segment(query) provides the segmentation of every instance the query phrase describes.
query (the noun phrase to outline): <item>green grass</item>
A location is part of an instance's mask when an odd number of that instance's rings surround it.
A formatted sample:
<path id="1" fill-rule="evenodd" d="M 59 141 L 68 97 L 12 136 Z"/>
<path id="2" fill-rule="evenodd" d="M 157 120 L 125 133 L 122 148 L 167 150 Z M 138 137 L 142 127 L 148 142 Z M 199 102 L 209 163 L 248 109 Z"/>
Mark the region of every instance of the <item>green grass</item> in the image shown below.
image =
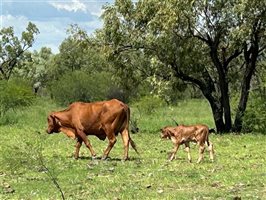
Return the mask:
<path id="1" fill-rule="evenodd" d="M 265 146 L 266 136 L 261 134 L 223 135 L 211 135 L 210 140 L 214 143 L 215 153 L 215 162 L 211 163 L 207 152 L 205 152 L 205 158 L 202 164 L 196 164 L 198 149 L 196 145 L 191 145 L 193 163 L 188 163 L 186 154 L 182 146 L 177 153 L 177 159 L 171 162 L 167 162 L 167 154 L 172 148 L 172 141 L 160 139 L 158 130 L 165 125 L 174 125 L 172 117 L 179 123 L 191 124 L 196 123 L 205 123 L 213 128 L 213 122 L 208 104 L 201 100 L 193 100 L 185 102 L 180 102 L 177 106 L 160 108 L 150 115 L 144 114 L 139 114 L 133 109 L 133 115 L 137 116 L 141 132 L 131 136 L 138 146 L 140 155 L 136 154 L 131 148 L 129 154 L 130 160 L 126 162 L 121 161 L 123 154 L 122 142 L 120 136 L 110 155 L 110 159 L 106 161 L 92 160 L 88 151 L 83 145 L 80 154 L 82 159 L 76 160 L 72 158 L 75 142 L 61 134 L 48 135 L 44 131 L 46 124 L 46 116 L 49 111 L 56 110 L 56 106 L 50 102 L 39 102 L 36 106 L 17 112 L 17 123 L 0 127 L 0 199 L 61 199 L 60 193 L 53 183 L 47 172 L 40 163 L 40 159 L 43 159 L 46 167 L 59 184 L 64 194 L 66 199 L 191 199 L 231 199 L 238 197 L 245 199 L 266 199 L 266 177 Z M 89 137 L 94 148 L 100 157 L 107 145 L 107 141 L 100 141 L 94 136 Z"/>

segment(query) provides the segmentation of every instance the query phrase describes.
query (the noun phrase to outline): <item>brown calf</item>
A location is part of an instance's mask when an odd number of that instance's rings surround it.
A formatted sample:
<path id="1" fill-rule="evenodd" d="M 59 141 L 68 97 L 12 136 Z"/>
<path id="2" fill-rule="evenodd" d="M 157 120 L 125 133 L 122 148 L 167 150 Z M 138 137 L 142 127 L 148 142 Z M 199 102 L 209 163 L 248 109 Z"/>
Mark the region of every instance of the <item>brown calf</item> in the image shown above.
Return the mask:
<path id="1" fill-rule="evenodd" d="M 210 158 L 213 162 L 214 156 L 213 144 L 211 142 L 210 143 L 208 138 L 209 134 L 209 128 L 205 125 L 192 125 L 190 126 L 181 125 L 174 127 L 170 127 L 168 126 L 161 129 L 162 135 L 161 133 L 161 138 L 164 138 L 171 139 L 174 145 L 174 148 L 169 158 L 170 161 L 174 159 L 177 151 L 180 145 L 185 144 L 185 150 L 186 150 L 188 154 L 188 158 L 189 162 L 191 162 L 191 158 L 190 151 L 189 142 L 196 142 L 199 146 L 199 157 L 197 163 L 199 163 L 202 161 L 205 148 L 205 143 L 207 144 L 209 152 L 210 152 Z"/>

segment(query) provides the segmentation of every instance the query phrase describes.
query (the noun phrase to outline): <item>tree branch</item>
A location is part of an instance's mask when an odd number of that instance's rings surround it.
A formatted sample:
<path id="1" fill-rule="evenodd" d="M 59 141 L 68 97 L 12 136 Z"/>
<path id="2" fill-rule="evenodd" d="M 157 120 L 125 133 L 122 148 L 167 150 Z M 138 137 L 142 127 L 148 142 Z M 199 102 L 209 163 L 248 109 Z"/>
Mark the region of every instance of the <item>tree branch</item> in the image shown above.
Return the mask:
<path id="1" fill-rule="evenodd" d="M 226 68 L 232 60 L 237 57 L 241 54 L 243 50 L 239 51 L 238 49 L 236 50 L 235 50 L 234 54 L 233 54 L 226 59 L 224 64 Z"/>

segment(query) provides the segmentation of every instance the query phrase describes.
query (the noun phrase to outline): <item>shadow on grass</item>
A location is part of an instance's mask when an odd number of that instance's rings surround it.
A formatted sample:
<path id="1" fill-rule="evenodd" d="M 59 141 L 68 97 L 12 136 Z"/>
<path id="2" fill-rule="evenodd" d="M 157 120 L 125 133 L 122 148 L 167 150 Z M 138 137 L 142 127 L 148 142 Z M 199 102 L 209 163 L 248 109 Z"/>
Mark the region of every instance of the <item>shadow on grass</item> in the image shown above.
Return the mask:
<path id="1" fill-rule="evenodd" d="M 109 162 L 116 161 L 124 161 L 126 160 L 119 158 L 114 158 L 108 157 L 104 160 L 102 160 L 102 157 L 100 156 L 98 156 L 94 158 L 90 156 L 78 156 L 80 157 L 76 160 L 87 160 L 94 161 L 92 160 L 104 161 L 111 161 Z M 126 161 L 136 161 L 140 160 L 140 158 L 134 157 L 129 157 Z M 73 156 L 67 156 L 67 158 L 71 158 L 75 159 L 74 158 Z"/>

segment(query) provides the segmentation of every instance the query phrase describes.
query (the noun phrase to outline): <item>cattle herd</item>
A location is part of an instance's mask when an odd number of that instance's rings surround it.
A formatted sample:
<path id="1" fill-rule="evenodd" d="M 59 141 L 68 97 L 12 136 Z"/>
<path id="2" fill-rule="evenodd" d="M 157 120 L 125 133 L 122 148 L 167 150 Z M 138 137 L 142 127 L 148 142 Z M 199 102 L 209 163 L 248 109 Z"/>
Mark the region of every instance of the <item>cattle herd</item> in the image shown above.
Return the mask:
<path id="1" fill-rule="evenodd" d="M 71 104 L 67 109 L 56 112 L 52 112 L 47 116 L 48 123 L 47 134 L 62 132 L 77 141 L 74 157 L 77 159 L 79 156 L 79 151 L 83 142 L 91 153 L 92 158 L 96 158 L 96 154 L 91 145 L 87 135 L 94 135 L 101 140 L 105 140 L 107 136 L 109 141 L 108 145 L 103 154 L 102 159 L 106 159 L 112 148 L 116 142 L 116 137 L 120 132 L 124 147 L 124 160 L 128 160 L 129 143 L 138 154 L 136 146 L 129 133 L 129 128 L 130 110 L 128 106 L 119 100 L 113 99 L 111 100 L 91 103 L 77 102 Z M 174 143 L 174 148 L 169 158 L 170 162 L 174 159 L 177 151 L 180 145 L 184 144 L 187 152 L 189 163 L 191 160 L 189 142 L 196 142 L 199 146 L 199 154 L 198 163 L 202 161 L 206 143 L 207 146 L 210 153 L 210 158 L 213 162 L 214 156 L 213 144 L 210 142 L 208 137 L 210 132 L 209 128 L 205 125 L 194 125 L 188 126 L 182 125 L 178 125 L 174 127 L 167 126 L 161 129 L 161 138 L 169 139 Z"/>

